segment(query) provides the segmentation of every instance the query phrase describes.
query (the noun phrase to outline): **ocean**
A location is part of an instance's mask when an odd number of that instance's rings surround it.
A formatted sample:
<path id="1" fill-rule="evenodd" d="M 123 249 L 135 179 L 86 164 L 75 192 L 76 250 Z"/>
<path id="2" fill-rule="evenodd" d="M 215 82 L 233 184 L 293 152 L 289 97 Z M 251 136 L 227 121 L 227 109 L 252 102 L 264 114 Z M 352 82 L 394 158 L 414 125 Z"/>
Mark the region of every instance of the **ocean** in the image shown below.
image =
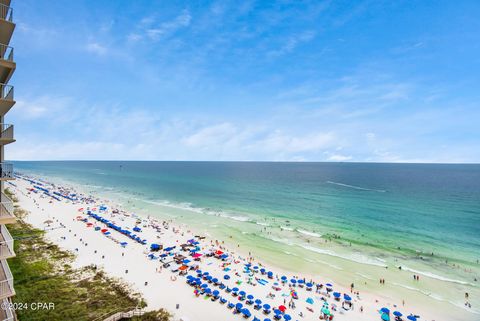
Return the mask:
<path id="1" fill-rule="evenodd" d="M 374 290 L 378 287 L 378 277 L 384 277 L 391 281 L 384 291 L 407 297 L 416 295 L 428 305 L 429 300 L 445 301 L 457 307 L 463 306 L 463 292 L 473 293 L 474 301 L 480 296 L 478 286 L 480 250 L 480 165 L 347 163 L 220 162 L 54 161 L 43 162 L 14 162 L 15 170 L 60 183 L 74 184 L 89 192 L 113 199 L 132 211 L 162 218 L 174 218 L 209 236 L 220 239 L 283 269 L 311 275 L 317 275 L 349 285 L 352 281 L 363 284 L 365 289 Z M 420 284 L 412 283 L 412 273 L 420 274 L 425 281 Z"/>

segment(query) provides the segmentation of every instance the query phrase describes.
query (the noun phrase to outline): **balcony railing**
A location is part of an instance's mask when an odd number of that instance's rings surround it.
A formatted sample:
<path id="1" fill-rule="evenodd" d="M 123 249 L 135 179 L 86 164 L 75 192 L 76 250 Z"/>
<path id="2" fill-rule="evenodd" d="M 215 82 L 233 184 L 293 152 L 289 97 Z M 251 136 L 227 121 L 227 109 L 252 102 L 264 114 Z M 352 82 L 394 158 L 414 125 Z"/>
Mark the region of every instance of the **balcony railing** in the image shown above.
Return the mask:
<path id="1" fill-rule="evenodd" d="M 2 4 L 0 4 L 0 18 L 6 20 L 10 22 L 12 22 L 13 18 L 13 9 L 10 7 L 6 5 Z"/>
<path id="2" fill-rule="evenodd" d="M 13 61 L 13 57 L 14 51 L 13 47 L 8 46 L 4 44 L 0 44 L 0 59 L 1 59 L 14 62 Z"/>
<path id="3" fill-rule="evenodd" d="M 0 140 L 13 140 L 14 138 L 14 130 L 13 132 L 14 126 L 11 124 L 6 124 L 0 123 Z"/>
<path id="4" fill-rule="evenodd" d="M 13 284 L 13 277 L 8 265 L 5 260 L 1 260 L 0 263 L 0 297 L 9 297 L 15 294 Z"/>
<path id="5" fill-rule="evenodd" d="M 13 164 L 0 162 L 0 179 L 12 179 L 14 178 L 13 171 Z"/>
<path id="6" fill-rule="evenodd" d="M 14 213 L 14 205 L 11 199 L 3 193 L 1 193 L 0 208 L 0 219 L 11 218 L 15 218 Z"/>
<path id="7" fill-rule="evenodd" d="M 1 305 L 0 314 L 0 321 L 13 321 L 15 320 L 14 313 L 12 309 L 12 305 L 10 300 L 6 299 L 5 299 L 1 301 L 0 300 Z"/>
<path id="8" fill-rule="evenodd" d="M 9 258 L 15 256 L 15 254 L 13 244 L 13 239 L 8 230 L 3 224 L 0 228 L 0 234 L 1 232 L 0 239 L 0 258 Z"/>
<path id="9" fill-rule="evenodd" d="M 0 99 L 9 100 L 13 101 L 14 97 L 14 86 L 1 83 L 0 84 Z"/>

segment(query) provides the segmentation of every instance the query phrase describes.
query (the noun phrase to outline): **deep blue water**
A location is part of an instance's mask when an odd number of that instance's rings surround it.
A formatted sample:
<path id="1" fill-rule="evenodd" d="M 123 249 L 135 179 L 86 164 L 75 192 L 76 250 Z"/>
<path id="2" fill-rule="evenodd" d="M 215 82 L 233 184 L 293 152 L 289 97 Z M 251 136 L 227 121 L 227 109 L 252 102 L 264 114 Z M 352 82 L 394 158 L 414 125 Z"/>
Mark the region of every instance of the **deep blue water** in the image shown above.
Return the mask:
<path id="1" fill-rule="evenodd" d="M 412 251 L 420 249 L 471 262 L 475 261 L 480 251 L 480 165 L 408 164 L 340 163 L 212 162 L 176 162 L 73 161 L 69 162 L 14 162 L 17 171 L 48 177 L 60 177 L 71 182 L 107 187 L 134 197 L 154 201 L 168 201 L 178 203 L 189 203 L 193 207 L 219 211 L 248 218 L 253 221 L 268 218 L 275 218 L 280 222 L 288 220 L 301 227 L 324 234 L 337 233 L 347 240 L 361 244 L 374 246 L 378 244 L 389 249 L 395 249 L 400 246 L 405 250 Z"/>

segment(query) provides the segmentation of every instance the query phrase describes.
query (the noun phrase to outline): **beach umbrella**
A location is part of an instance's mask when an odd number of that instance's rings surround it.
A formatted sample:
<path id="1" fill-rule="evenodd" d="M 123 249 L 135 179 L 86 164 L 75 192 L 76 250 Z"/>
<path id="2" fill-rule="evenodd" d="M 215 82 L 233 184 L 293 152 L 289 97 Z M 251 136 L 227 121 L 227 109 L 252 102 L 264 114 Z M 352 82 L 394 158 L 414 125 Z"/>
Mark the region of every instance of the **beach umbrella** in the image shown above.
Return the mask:
<path id="1" fill-rule="evenodd" d="M 296 284 L 297 283 L 296 279 L 293 279 L 293 278 L 289 281 L 293 284 Z"/>
<path id="2" fill-rule="evenodd" d="M 244 291 L 240 291 L 239 294 L 240 296 L 244 297 L 246 294 L 246 292 Z"/>
<path id="3" fill-rule="evenodd" d="M 330 283 L 327 283 L 326 286 L 327 287 L 331 288 L 332 287 L 334 286 Z"/>
<path id="4" fill-rule="evenodd" d="M 313 284 L 309 282 L 310 283 L 306 283 L 306 286 L 310 288 L 314 285 Z"/>
<path id="5" fill-rule="evenodd" d="M 344 294 L 344 296 L 343 296 L 345 301 L 351 301 L 352 299 L 348 294 Z"/>
<path id="6" fill-rule="evenodd" d="M 265 318 L 264 321 L 271 321 L 271 319 L 267 318 Z"/>
<path id="7" fill-rule="evenodd" d="M 306 302 L 310 304 L 314 304 L 314 300 L 310 297 L 306 299 Z"/>
<path id="8" fill-rule="evenodd" d="M 381 319 L 384 321 L 390 321 L 390 316 L 388 314 L 384 313 L 381 315 Z"/>
<path id="9" fill-rule="evenodd" d="M 390 312 L 390 310 L 388 308 L 384 307 L 379 311 L 382 313 L 389 314 Z"/>
<path id="10" fill-rule="evenodd" d="M 333 295 L 335 298 L 339 298 L 341 295 L 342 294 L 338 292 L 334 292 Z"/>
<path id="11" fill-rule="evenodd" d="M 215 296 L 218 296 L 220 292 L 217 290 L 215 290 L 211 293 Z"/>
<path id="12" fill-rule="evenodd" d="M 214 283 L 218 283 L 218 278 L 213 278 L 212 281 Z"/>
<path id="13" fill-rule="evenodd" d="M 398 317 L 401 317 L 403 314 L 402 313 L 398 311 L 394 311 L 393 314 L 394 315 Z"/>
<path id="14" fill-rule="evenodd" d="M 288 280 L 287 279 L 287 277 L 285 276 L 281 276 L 281 280 L 284 281 Z"/>
<path id="15" fill-rule="evenodd" d="M 256 299 L 255 302 L 257 305 L 261 305 L 262 301 L 260 299 Z"/>
<path id="16" fill-rule="evenodd" d="M 256 317 L 254 317 L 253 321 L 262 321 Z"/>
<path id="17" fill-rule="evenodd" d="M 205 289 L 206 288 L 208 288 L 208 284 L 204 283 L 206 284 L 202 284 L 201 287 Z"/>
<path id="18" fill-rule="evenodd" d="M 293 318 L 288 314 L 286 314 L 283 316 L 284 320 L 289 321 Z"/>
<path id="19" fill-rule="evenodd" d="M 242 314 L 246 317 L 247 317 L 247 318 L 251 316 L 251 312 L 246 308 L 245 308 L 241 310 Z"/>
<path id="20" fill-rule="evenodd" d="M 254 296 L 250 294 L 247 296 L 247 299 L 252 300 L 254 299 Z"/>
<path id="21" fill-rule="evenodd" d="M 413 321 L 417 321 L 417 319 L 414 315 L 410 315 L 406 317 L 408 318 L 406 319 Z"/>
<path id="22" fill-rule="evenodd" d="M 330 312 L 327 306 L 323 306 L 325 307 L 322 307 L 321 312 L 326 315 L 330 315 Z"/>
<path id="23" fill-rule="evenodd" d="M 236 287 L 235 287 L 231 290 L 234 292 L 238 292 L 240 290 Z"/>
<path id="24" fill-rule="evenodd" d="M 285 312 L 287 308 L 283 305 L 281 305 L 277 308 L 283 313 Z"/>
<path id="25" fill-rule="evenodd" d="M 270 310 L 271 306 L 268 304 L 264 304 L 263 307 L 264 310 Z"/>
<path id="26" fill-rule="evenodd" d="M 227 280 L 231 279 L 230 278 L 230 276 L 228 275 L 224 275 L 224 279 Z"/>
<path id="27" fill-rule="evenodd" d="M 211 294 L 212 292 L 213 291 L 209 288 L 206 288 L 205 291 L 206 294 Z"/>
<path id="28" fill-rule="evenodd" d="M 299 279 L 298 282 L 300 284 L 304 284 L 305 283 L 303 279 Z"/>
<path id="29" fill-rule="evenodd" d="M 235 306 L 235 308 L 239 311 L 241 311 L 242 307 L 243 309 L 243 304 L 241 303 L 237 303 Z"/>
<path id="30" fill-rule="evenodd" d="M 279 309 L 274 309 L 274 314 L 278 315 L 283 313 L 282 312 L 280 309 Z"/>

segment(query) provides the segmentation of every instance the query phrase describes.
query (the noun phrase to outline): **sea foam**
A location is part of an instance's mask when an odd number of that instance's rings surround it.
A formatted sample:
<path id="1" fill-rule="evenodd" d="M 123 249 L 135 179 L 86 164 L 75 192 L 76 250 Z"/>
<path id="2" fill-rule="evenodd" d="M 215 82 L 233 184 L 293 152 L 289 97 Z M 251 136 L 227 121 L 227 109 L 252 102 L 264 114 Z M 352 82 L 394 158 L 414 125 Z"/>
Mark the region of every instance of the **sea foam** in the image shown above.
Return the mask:
<path id="1" fill-rule="evenodd" d="M 300 246 L 310 251 L 316 252 L 317 253 L 331 256 L 340 258 L 354 262 L 362 264 L 371 265 L 381 267 L 386 267 L 386 265 L 381 262 L 380 262 L 373 258 L 373 259 L 360 254 L 344 255 L 336 253 L 330 250 L 326 250 L 315 247 L 308 245 L 302 245 Z"/>

